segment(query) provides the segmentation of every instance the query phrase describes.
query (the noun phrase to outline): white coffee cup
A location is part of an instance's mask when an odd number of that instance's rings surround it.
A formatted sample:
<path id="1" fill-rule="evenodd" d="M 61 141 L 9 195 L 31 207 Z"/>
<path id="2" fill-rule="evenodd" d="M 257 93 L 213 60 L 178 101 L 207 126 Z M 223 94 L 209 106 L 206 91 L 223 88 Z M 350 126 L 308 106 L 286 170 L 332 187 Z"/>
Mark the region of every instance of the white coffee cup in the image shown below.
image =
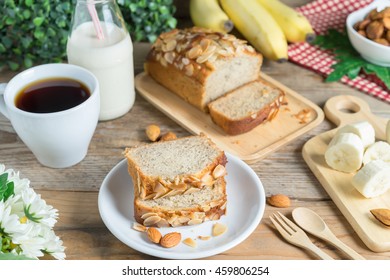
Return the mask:
<path id="1" fill-rule="evenodd" d="M 0 112 L 9 119 L 16 132 L 21 139 L 32 152 L 40 163 L 45 166 L 55 168 L 65 168 L 76 164 L 83 160 L 87 153 L 89 145 L 97 125 L 100 107 L 99 85 L 97 79 L 92 73 L 85 69 L 75 65 L 57 63 L 55 64 L 46 64 L 30 68 L 18 74 L 14 77 L 6 84 L 0 84 Z M 15 102 L 16 95 L 25 87 L 34 82 L 52 78 L 67 78 L 78 81 L 85 85 L 89 90 L 91 95 L 83 102 L 76 106 L 66 110 L 50 113 L 33 113 L 22 110 L 16 107 Z"/>

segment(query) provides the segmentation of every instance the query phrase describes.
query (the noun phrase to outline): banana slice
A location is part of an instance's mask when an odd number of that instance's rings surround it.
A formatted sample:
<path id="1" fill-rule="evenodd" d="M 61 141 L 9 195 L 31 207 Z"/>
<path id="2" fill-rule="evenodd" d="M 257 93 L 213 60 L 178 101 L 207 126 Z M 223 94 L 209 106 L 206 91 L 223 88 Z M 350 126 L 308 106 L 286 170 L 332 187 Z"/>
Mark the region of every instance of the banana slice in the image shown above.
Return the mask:
<path id="1" fill-rule="evenodd" d="M 363 157 L 363 164 L 365 165 L 371 161 L 374 160 L 380 159 L 384 161 L 385 162 L 390 163 L 390 144 L 386 142 L 382 141 L 378 141 L 368 147 L 365 151 Z"/>
<path id="2" fill-rule="evenodd" d="M 355 123 L 346 125 L 338 130 L 338 133 L 353 133 L 360 137 L 362 140 L 364 147 L 365 148 L 374 143 L 375 141 L 375 131 L 373 127 L 369 122 L 365 121 Z"/>
<path id="3" fill-rule="evenodd" d="M 379 159 L 371 161 L 361 169 L 353 176 L 352 181 L 353 186 L 366 198 L 373 198 L 385 193 L 390 187 L 390 165 Z"/>
<path id="4" fill-rule="evenodd" d="M 363 158 L 364 148 L 362 141 L 360 137 L 353 133 L 337 133 L 334 137 L 329 144 L 327 149 L 325 153 L 325 159 L 327 164 L 332 168 L 336 170 L 349 173 L 354 172 L 361 167 Z"/>
<path id="5" fill-rule="evenodd" d="M 386 138 L 388 143 L 390 144 L 390 119 L 387 123 L 386 130 Z"/>

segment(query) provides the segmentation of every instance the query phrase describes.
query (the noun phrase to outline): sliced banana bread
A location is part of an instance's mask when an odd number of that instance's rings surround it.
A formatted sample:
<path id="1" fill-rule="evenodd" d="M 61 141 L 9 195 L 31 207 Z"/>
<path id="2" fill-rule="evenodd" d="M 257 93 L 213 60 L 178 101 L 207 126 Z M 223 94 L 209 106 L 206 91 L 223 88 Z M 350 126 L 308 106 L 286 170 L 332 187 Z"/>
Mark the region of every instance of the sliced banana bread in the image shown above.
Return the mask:
<path id="1" fill-rule="evenodd" d="M 223 129 L 228 135 L 238 135 L 249 131 L 265 121 L 273 119 L 277 115 L 279 108 L 284 102 L 284 97 L 285 95 L 283 91 L 271 85 L 265 81 L 258 79 L 258 80 L 248 83 L 234 90 L 212 102 L 208 105 L 211 118 L 212 118 L 213 122 Z"/>
<path id="2" fill-rule="evenodd" d="M 152 199 L 156 199 L 163 196 L 181 194 L 192 188 L 202 188 L 206 186 L 212 186 L 216 179 L 225 175 L 225 167 L 227 160 L 225 153 L 214 144 L 209 138 L 203 135 L 180 138 L 173 140 L 141 145 L 136 147 L 126 148 L 124 154 L 127 159 L 128 165 L 128 170 L 133 180 L 135 188 L 135 196 L 145 200 Z"/>
<path id="3" fill-rule="evenodd" d="M 137 197 L 134 201 L 134 211 L 136 221 L 145 226 L 171 227 L 200 224 L 208 220 L 217 220 L 226 213 L 227 200 L 226 191 L 226 180 L 222 177 L 217 179 L 212 186 L 200 189 L 198 188 L 192 188 L 185 193 L 180 195 L 162 197 L 152 200 L 143 200 Z"/>

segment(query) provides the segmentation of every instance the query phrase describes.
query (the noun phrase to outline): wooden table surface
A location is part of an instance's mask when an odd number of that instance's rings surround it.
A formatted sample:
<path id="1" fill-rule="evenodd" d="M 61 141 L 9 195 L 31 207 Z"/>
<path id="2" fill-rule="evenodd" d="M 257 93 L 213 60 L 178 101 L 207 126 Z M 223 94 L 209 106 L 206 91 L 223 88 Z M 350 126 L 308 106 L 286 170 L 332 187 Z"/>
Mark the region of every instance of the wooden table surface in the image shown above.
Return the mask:
<path id="1" fill-rule="evenodd" d="M 122 117 L 111 121 L 99 122 L 86 158 L 76 166 L 64 169 L 52 169 L 41 166 L 36 160 L 33 155 L 15 133 L 10 123 L 4 116 L 0 115 L 0 162 L 9 168 L 20 171 L 20 176 L 29 179 L 35 190 L 50 204 L 59 210 L 59 219 L 55 227 L 56 234 L 63 240 L 68 260 L 100 259 L 109 260 L 154 259 L 127 246 L 117 239 L 105 226 L 99 214 L 97 199 L 100 186 L 107 173 L 123 158 L 122 153 L 125 147 L 147 141 L 144 130 L 147 125 L 153 123 L 158 124 L 163 131 L 173 131 L 179 136 L 186 136 L 190 134 L 155 108 L 138 94 L 135 103 L 131 111 Z M 314 136 L 335 127 L 325 119 L 319 126 L 260 161 L 250 165 L 260 178 L 264 186 L 266 195 L 282 193 L 292 198 L 292 207 L 280 209 L 267 205 L 263 218 L 253 233 L 242 243 L 227 251 L 206 259 L 257 259 L 261 260 L 316 259 L 312 254 L 286 242 L 274 228 L 268 217 L 274 212 L 278 210 L 290 217 L 293 209 L 300 206 L 309 207 L 322 216 L 336 236 L 367 259 L 390 259 L 390 252 L 376 253 L 368 249 L 360 239 L 310 170 L 303 159 L 301 153 L 303 144 Z M 322 107 L 328 98 L 341 94 L 356 96 L 366 100 L 375 114 L 390 118 L 390 105 L 340 83 L 325 83 L 321 76 L 288 62 L 281 64 L 265 60 L 262 71 Z M 135 44 L 135 73 L 141 72 L 144 57 L 149 48 L 149 44 Z M 311 236 L 312 241 L 335 259 L 346 259 L 345 255 L 330 245 Z M 0 82 L 7 82 L 15 73 L 4 70 L 0 72 Z M 297 6 L 310 1 L 296 0 L 289 3 Z"/>

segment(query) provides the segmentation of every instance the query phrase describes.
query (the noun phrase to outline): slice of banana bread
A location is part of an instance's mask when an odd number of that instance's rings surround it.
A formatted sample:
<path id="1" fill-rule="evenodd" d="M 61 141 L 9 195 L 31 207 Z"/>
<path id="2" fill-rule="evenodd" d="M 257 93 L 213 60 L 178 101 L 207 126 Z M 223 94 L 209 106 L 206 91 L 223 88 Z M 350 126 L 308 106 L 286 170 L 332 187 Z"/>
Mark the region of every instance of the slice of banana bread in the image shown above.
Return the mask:
<path id="1" fill-rule="evenodd" d="M 151 143 L 125 149 L 124 155 L 127 159 L 128 165 L 128 170 L 133 180 L 135 188 L 135 196 L 145 200 L 158 198 L 163 196 L 181 194 L 192 188 L 202 188 L 206 186 L 212 186 L 216 179 L 225 175 L 225 167 L 227 160 L 225 153 L 214 144 L 209 138 L 202 134 L 198 136 L 192 136 L 180 138 L 174 140 Z"/>
<path id="2" fill-rule="evenodd" d="M 238 135 L 249 131 L 265 121 L 271 120 L 277 115 L 279 108 L 284 102 L 284 97 L 285 95 L 283 91 L 271 85 L 265 81 L 258 79 L 258 80 L 248 83 L 234 90 L 212 102 L 208 105 L 211 118 L 212 118 L 213 122 L 223 129 L 228 135 Z"/>
<path id="3" fill-rule="evenodd" d="M 139 198 L 135 198 L 134 203 L 134 214 L 136 221 L 145 226 L 170 227 L 182 226 L 199 224 L 209 220 L 217 220 L 226 213 L 227 200 L 225 179 L 221 176 L 212 186 L 200 189 L 194 187 L 182 195 L 168 196 L 150 200 L 143 200 Z"/>

